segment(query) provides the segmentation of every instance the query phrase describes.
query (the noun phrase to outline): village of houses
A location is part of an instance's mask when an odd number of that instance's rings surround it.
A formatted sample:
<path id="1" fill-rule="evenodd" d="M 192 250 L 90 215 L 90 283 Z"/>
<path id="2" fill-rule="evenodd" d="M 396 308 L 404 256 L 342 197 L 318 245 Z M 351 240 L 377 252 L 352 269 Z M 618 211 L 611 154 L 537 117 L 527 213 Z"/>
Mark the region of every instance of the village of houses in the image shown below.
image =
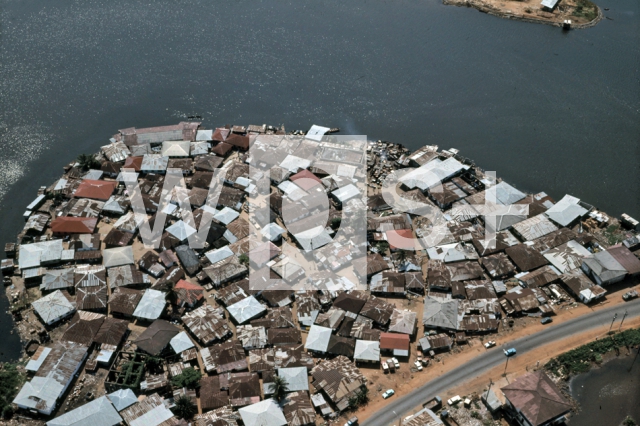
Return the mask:
<path id="1" fill-rule="evenodd" d="M 380 401 L 384 392 L 468 348 L 576 305 L 597 303 L 607 297 L 609 288 L 640 273 L 640 239 L 633 229 L 638 223 L 626 215 L 620 221 L 569 195 L 555 201 L 545 193 L 527 194 L 500 179 L 494 180 L 455 150 L 426 146 L 414 152 L 396 144 L 366 141 L 357 148 L 337 142 L 319 126 L 288 139 L 283 126 L 227 126 L 208 130 L 191 121 L 170 126 L 120 130 L 86 166 L 75 161 L 66 166 L 62 178 L 41 190 L 24 215 L 26 224 L 14 243 L 6 243 L 2 270 L 17 329 L 25 343 L 27 380 L 14 399 L 16 424 L 165 426 L 181 424 L 267 426 L 345 423 L 353 414 L 365 389 L 369 401 Z M 482 402 L 498 421 L 540 426 L 565 417 L 572 406 L 544 371 L 526 374 L 503 389 L 495 388 Z M 203 249 L 192 249 L 188 240 L 197 231 L 186 223 L 173 191 L 162 192 L 167 169 L 182 169 L 196 225 L 209 213 L 213 218 Z M 380 192 L 385 178 L 395 170 L 414 167 L 396 186 L 402 197 L 440 210 L 441 224 L 390 206 Z M 252 194 L 265 186 L 250 176 L 250 149 L 261 143 L 264 152 L 274 148 L 286 156 L 260 156 L 270 173 L 266 187 L 271 208 L 249 203 Z M 329 195 L 329 221 L 311 236 L 306 221 L 316 206 L 304 197 L 315 191 Z M 168 217 L 158 248 L 148 248 L 139 237 L 141 222 L 153 223 L 160 208 Z M 447 424 L 440 414 L 447 402 L 425 408 L 402 422 L 410 426 Z M 356 215 L 366 209 L 366 240 L 355 238 L 349 228 L 335 239 L 341 218 Z M 124 173 L 135 173 L 147 214 L 134 213 L 126 193 Z M 287 200 L 299 205 L 299 233 L 283 223 L 281 206 Z M 283 244 L 297 245 L 317 266 L 315 273 L 306 273 L 302 260 L 286 256 Z M 176 387 L 173 380 L 191 368 L 203 374 L 197 387 Z M 225 170 L 217 205 L 208 204 L 208 190 L 216 170 Z M 192 419 L 179 418 L 174 409 L 177 399 L 188 397 L 197 409 Z M 264 273 L 278 284 L 259 290 L 250 285 L 250 274 Z M 495 210 L 495 245 L 484 241 L 485 218 Z M 528 401 L 532 398 L 550 401 L 542 419 Z M 286 396 L 273 398 L 275 378 L 286 380 Z M 438 224 L 444 231 L 432 246 L 426 237 Z M 505 212 L 504 206 L 528 205 L 528 213 Z M 339 279 L 324 279 L 323 271 L 337 272 Z M 257 244 L 250 237 L 255 231 L 264 242 Z M 282 285 L 294 281 L 306 284 L 300 287 Z"/>

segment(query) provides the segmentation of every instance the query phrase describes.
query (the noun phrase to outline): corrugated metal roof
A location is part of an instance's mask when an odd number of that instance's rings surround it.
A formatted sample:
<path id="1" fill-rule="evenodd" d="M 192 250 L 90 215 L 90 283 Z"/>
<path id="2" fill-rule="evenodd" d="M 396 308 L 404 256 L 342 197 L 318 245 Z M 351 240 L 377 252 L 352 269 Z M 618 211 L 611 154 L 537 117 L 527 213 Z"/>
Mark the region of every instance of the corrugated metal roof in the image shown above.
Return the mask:
<path id="1" fill-rule="evenodd" d="M 98 426 L 114 426 L 120 424 L 122 419 L 110 401 L 105 395 L 92 401 L 47 422 L 46 426 L 81 426 L 85 425 Z"/>

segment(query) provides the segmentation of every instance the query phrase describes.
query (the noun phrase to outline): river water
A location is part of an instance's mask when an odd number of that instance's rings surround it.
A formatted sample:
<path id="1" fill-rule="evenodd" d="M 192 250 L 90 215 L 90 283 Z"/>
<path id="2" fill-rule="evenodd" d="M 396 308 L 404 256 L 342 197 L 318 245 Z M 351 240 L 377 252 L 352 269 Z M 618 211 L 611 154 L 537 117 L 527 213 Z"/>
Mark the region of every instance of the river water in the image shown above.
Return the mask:
<path id="1" fill-rule="evenodd" d="M 640 420 L 640 359 L 636 359 L 632 368 L 633 356 L 614 359 L 606 363 L 601 368 L 594 368 L 589 372 L 576 377 L 570 382 L 571 393 L 581 406 L 580 412 L 571 420 L 570 424 L 580 426 L 619 426 L 626 415 L 631 415 L 636 421 Z"/>
<path id="2" fill-rule="evenodd" d="M 445 6 L 436 0 L 342 2 L 337 0 L 254 1 L 0 0 L 0 242 L 11 241 L 21 227 L 21 215 L 39 186 L 50 184 L 61 172 L 61 166 L 81 153 L 95 152 L 117 129 L 174 123 L 191 115 L 201 115 L 205 125 L 283 123 L 290 129 L 308 129 L 312 123 L 343 128 L 343 132 L 403 143 L 413 149 L 426 144 L 455 147 L 486 170 L 492 170 L 524 191 L 545 191 L 558 199 L 568 192 L 615 215 L 626 212 L 640 218 L 640 170 L 639 3 L 635 0 L 602 0 L 608 18 L 592 29 L 564 33 L 555 27 L 499 19 L 470 9 Z M 16 336 L 9 335 L 10 317 L 0 315 L 0 332 L 5 338 L 0 349 L 0 360 L 15 358 L 20 352 Z M 0 311 L 6 311 L 6 299 L 1 299 Z"/>

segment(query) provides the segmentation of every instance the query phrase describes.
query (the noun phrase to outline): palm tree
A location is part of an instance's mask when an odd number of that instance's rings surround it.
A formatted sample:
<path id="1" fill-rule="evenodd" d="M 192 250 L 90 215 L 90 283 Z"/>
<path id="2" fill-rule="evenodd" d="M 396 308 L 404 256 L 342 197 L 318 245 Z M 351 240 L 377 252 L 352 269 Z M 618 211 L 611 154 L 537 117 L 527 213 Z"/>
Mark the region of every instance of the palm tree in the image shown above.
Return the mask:
<path id="1" fill-rule="evenodd" d="M 176 414 L 180 417 L 184 419 L 189 419 L 193 417 L 197 412 L 197 408 L 190 398 L 185 395 L 182 395 L 175 400 L 175 405 L 174 410 Z"/>
<path id="2" fill-rule="evenodd" d="M 273 396 L 279 403 L 283 399 L 288 391 L 288 382 L 284 378 L 279 376 L 275 376 L 272 385 Z"/>
<path id="3" fill-rule="evenodd" d="M 95 168 L 100 167 L 100 163 L 93 155 L 87 154 L 80 154 L 77 158 L 77 162 L 79 166 L 82 170 L 88 170 L 92 168 Z"/>

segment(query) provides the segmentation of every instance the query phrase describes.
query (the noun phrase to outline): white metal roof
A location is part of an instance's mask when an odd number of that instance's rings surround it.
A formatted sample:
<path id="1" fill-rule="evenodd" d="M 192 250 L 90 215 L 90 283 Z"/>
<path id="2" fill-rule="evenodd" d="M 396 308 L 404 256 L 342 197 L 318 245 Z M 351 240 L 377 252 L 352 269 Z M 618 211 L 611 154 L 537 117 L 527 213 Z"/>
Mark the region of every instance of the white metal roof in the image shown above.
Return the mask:
<path id="1" fill-rule="evenodd" d="M 169 157 L 164 156 L 160 154 L 145 154 L 141 164 L 140 171 L 146 172 L 147 171 L 151 172 L 156 171 L 164 171 L 167 169 Z"/>
<path id="2" fill-rule="evenodd" d="M 224 247 L 206 252 L 205 255 L 210 261 L 213 264 L 226 259 L 234 255 L 233 251 L 228 246 L 224 246 Z"/>
<path id="3" fill-rule="evenodd" d="M 332 331 L 332 329 L 325 327 L 319 326 L 314 324 L 310 327 L 305 346 L 305 349 L 314 351 L 319 352 L 326 352 L 328 346 Z"/>
<path id="4" fill-rule="evenodd" d="M 212 139 L 213 130 L 198 130 L 196 134 L 196 141 L 211 141 Z"/>
<path id="5" fill-rule="evenodd" d="M 38 267 L 43 259 L 52 260 L 60 259 L 63 250 L 62 241 L 61 239 L 56 239 L 30 244 L 21 244 L 19 247 L 19 257 L 18 261 L 20 269 L 26 269 L 34 267 Z"/>
<path id="6" fill-rule="evenodd" d="M 295 173 L 300 169 L 307 169 L 311 165 L 311 161 L 306 159 L 301 158 L 293 155 L 287 155 L 284 160 L 280 163 L 280 167 L 284 169 L 288 170 L 293 173 Z"/>
<path id="7" fill-rule="evenodd" d="M 545 214 L 551 219 L 562 226 L 567 226 L 573 222 L 574 220 L 587 214 L 588 210 L 579 205 L 580 200 L 577 198 L 566 194 L 560 201 L 546 211 Z"/>
<path id="8" fill-rule="evenodd" d="M 411 189 L 418 187 L 422 190 L 425 190 L 456 174 L 461 171 L 470 168 L 457 161 L 455 158 L 451 157 L 443 161 L 435 159 L 426 163 L 420 167 L 408 173 L 399 179 L 404 184 Z"/>
<path id="9" fill-rule="evenodd" d="M 51 324 L 65 317 L 74 311 L 75 311 L 75 308 L 63 294 L 59 289 L 33 302 L 32 305 L 34 309 L 46 324 Z"/>
<path id="10" fill-rule="evenodd" d="M 526 197 L 526 194 L 520 191 L 506 182 L 502 181 L 496 185 L 489 187 L 486 191 L 486 199 L 493 201 L 494 193 L 495 195 L 495 202 L 499 204 L 506 205 L 514 204 L 516 202 Z"/>
<path id="11" fill-rule="evenodd" d="M 263 236 L 271 241 L 276 240 L 286 231 L 274 222 L 268 224 L 262 228 L 261 233 Z"/>
<path id="12" fill-rule="evenodd" d="M 92 401 L 62 415 L 51 420 L 46 423 L 47 426 L 82 426 L 86 425 L 97 426 L 114 426 L 120 424 L 122 419 L 110 401 L 105 395 Z"/>
<path id="13" fill-rule="evenodd" d="M 358 188 L 354 184 L 349 184 L 333 191 L 332 193 L 339 201 L 343 203 L 347 201 L 360 195 Z"/>
<path id="14" fill-rule="evenodd" d="M 156 406 L 139 417 L 129 422 L 129 426 L 157 426 L 173 417 L 174 417 L 173 413 L 163 404 Z"/>
<path id="15" fill-rule="evenodd" d="M 181 220 L 166 228 L 165 230 L 174 236 L 181 241 L 186 240 L 190 236 L 196 233 L 196 229 L 195 229 L 182 220 Z"/>
<path id="16" fill-rule="evenodd" d="M 103 211 L 113 212 L 115 213 L 124 214 L 125 210 L 122 205 L 120 201 L 120 197 L 118 196 L 114 196 L 112 195 L 105 203 L 103 207 Z"/>
<path id="17" fill-rule="evenodd" d="M 178 354 L 188 349 L 195 347 L 195 346 L 186 332 L 182 331 L 175 336 L 171 339 L 170 344 L 175 353 Z"/>
<path id="18" fill-rule="evenodd" d="M 307 367 L 290 367 L 286 368 L 278 368 L 278 376 L 284 378 L 288 385 L 287 387 L 289 392 L 298 391 L 308 391 L 309 387 L 308 374 Z"/>
<path id="19" fill-rule="evenodd" d="M 187 157 L 190 155 L 190 151 L 191 141 L 164 141 L 162 147 L 162 155 L 168 157 Z"/>
<path id="20" fill-rule="evenodd" d="M 299 244 L 302 246 L 305 251 L 313 250 L 321 247 L 331 242 L 332 238 L 327 231 L 324 226 L 318 226 L 294 235 Z"/>
<path id="21" fill-rule="evenodd" d="M 313 140 L 319 142 L 321 141 L 323 136 L 331 129 L 329 128 L 316 125 L 312 125 L 308 132 L 306 133 L 305 138 Z"/>
<path id="22" fill-rule="evenodd" d="M 40 367 L 46 358 L 49 354 L 53 348 L 45 347 L 38 355 L 38 359 L 31 358 L 27 364 L 25 368 L 27 371 L 36 372 Z"/>
<path id="23" fill-rule="evenodd" d="M 272 399 L 268 399 L 242 408 L 238 410 L 245 426 L 284 426 L 288 424 L 282 411 L 276 402 Z"/>
<path id="24" fill-rule="evenodd" d="M 226 225 L 227 225 L 237 218 L 240 214 L 238 212 L 228 207 L 224 207 L 224 208 L 214 214 L 213 218 L 218 221 Z"/>
<path id="25" fill-rule="evenodd" d="M 541 5 L 547 8 L 552 9 L 554 8 L 559 0 L 542 0 L 541 3 Z"/>
<path id="26" fill-rule="evenodd" d="M 354 355 L 354 360 L 375 361 L 380 361 L 380 345 L 379 341 L 356 340 Z"/>
<path id="27" fill-rule="evenodd" d="M 82 179 L 98 180 L 102 177 L 103 173 L 101 170 L 90 169 L 86 174 L 82 176 Z"/>
<path id="28" fill-rule="evenodd" d="M 107 396 L 114 406 L 117 411 L 121 411 L 126 408 L 135 403 L 138 402 L 136 396 L 131 389 L 125 388 L 126 389 L 121 389 L 107 395 Z"/>
<path id="29" fill-rule="evenodd" d="M 147 319 L 151 320 L 159 318 L 159 317 L 164 309 L 166 303 L 165 298 L 165 294 L 166 293 L 151 289 L 147 289 L 143 295 L 133 314 L 134 317 Z"/>
<path id="30" fill-rule="evenodd" d="M 35 376 L 29 381 L 25 383 L 12 402 L 22 408 L 31 409 L 35 409 L 44 414 L 51 414 L 55 406 L 57 399 L 64 391 L 64 386 L 52 378 L 47 378 Z"/>
<path id="31" fill-rule="evenodd" d="M 260 304 L 254 296 L 250 296 L 228 307 L 229 314 L 234 317 L 234 318 L 239 325 L 262 314 L 267 309 L 261 304 Z"/>
<path id="32" fill-rule="evenodd" d="M 546 251 L 543 255 L 547 260 L 561 272 L 564 273 L 576 269 L 580 267 L 584 258 L 588 258 L 594 255 L 581 245 L 572 239 L 571 241 Z"/>
<path id="33" fill-rule="evenodd" d="M 513 225 L 513 229 L 526 241 L 530 241 L 539 238 L 559 229 L 550 221 L 547 216 L 543 214 L 539 214 L 530 218 Z"/>
<path id="34" fill-rule="evenodd" d="M 102 250 L 103 258 L 103 265 L 106 267 L 112 267 L 124 265 L 133 264 L 134 262 L 134 258 L 132 246 L 126 246 L 124 247 L 119 247 L 107 249 Z"/>

